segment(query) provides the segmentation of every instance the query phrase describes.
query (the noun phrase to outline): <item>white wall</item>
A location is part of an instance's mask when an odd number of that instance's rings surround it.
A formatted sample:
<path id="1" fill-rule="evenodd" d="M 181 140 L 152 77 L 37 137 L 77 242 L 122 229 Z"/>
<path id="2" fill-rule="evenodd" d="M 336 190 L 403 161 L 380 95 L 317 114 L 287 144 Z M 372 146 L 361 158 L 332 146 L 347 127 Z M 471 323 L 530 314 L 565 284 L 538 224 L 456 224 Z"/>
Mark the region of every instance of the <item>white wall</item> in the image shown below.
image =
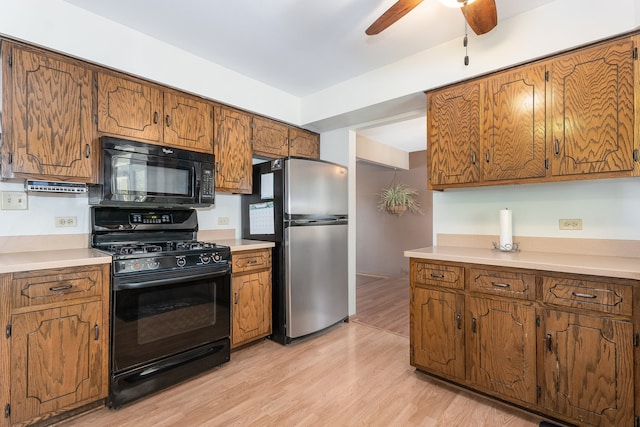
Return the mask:
<path id="1" fill-rule="evenodd" d="M 502 208 L 510 208 L 513 212 L 513 231 L 515 236 L 584 238 L 640 240 L 640 178 L 627 178 L 572 182 L 501 186 L 455 190 L 447 190 L 433 193 L 434 211 L 434 241 L 438 233 L 493 235 L 499 234 L 498 210 Z M 579 231 L 559 230 L 559 219 L 583 219 L 583 230 Z"/>

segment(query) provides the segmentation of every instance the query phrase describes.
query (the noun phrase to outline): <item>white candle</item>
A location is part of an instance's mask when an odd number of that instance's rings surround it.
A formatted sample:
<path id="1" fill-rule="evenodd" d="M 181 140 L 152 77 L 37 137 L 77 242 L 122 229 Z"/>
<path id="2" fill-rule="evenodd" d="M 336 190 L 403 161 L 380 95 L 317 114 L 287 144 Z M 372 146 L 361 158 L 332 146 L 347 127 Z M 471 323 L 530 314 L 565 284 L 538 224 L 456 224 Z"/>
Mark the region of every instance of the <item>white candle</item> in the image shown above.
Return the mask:
<path id="1" fill-rule="evenodd" d="M 507 209 L 502 209 L 499 216 L 500 220 L 500 250 L 512 250 L 512 214 L 511 210 Z"/>

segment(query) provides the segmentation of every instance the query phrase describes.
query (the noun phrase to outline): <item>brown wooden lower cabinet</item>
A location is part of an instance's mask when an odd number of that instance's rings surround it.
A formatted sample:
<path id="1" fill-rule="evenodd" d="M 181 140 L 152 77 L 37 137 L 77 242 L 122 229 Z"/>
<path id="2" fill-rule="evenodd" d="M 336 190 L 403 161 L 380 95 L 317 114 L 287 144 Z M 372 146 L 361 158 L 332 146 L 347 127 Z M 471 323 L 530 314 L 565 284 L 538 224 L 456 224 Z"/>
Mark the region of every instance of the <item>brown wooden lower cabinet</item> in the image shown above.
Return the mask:
<path id="1" fill-rule="evenodd" d="M 639 324 L 638 281 L 548 272 L 413 258 L 411 262 L 410 345 L 411 365 L 422 371 L 561 421 L 581 426 L 635 426 L 638 421 L 635 410 L 637 377 L 634 362 L 634 353 L 638 354 L 638 335 L 633 326 Z M 421 279 L 423 271 L 433 271 L 446 278 L 448 270 L 461 277 L 465 287 L 451 287 L 449 283 Z M 533 286 L 535 291 L 507 293 L 510 288 L 524 288 Z"/>
<path id="2" fill-rule="evenodd" d="M 5 346 L 0 347 L 0 358 L 11 362 L 1 364 L 2 406 L 5 412 L 0 425 L 27 425 L 48 420 L 72 410 L 104 399 L 108 393 L 109 281 L 109 265 L 42 270 L 1 275 L 1 286 L 2 317 L 6 330 Z"/>
<path id="3" fill-rule="evenodd" d="M 232 253 L 232 308 L 231 347 L 235 348 L 266 336 L 272 333 L 272 272 L 271 249 L 259 249 L 257 250 L 240 251 Z"/>

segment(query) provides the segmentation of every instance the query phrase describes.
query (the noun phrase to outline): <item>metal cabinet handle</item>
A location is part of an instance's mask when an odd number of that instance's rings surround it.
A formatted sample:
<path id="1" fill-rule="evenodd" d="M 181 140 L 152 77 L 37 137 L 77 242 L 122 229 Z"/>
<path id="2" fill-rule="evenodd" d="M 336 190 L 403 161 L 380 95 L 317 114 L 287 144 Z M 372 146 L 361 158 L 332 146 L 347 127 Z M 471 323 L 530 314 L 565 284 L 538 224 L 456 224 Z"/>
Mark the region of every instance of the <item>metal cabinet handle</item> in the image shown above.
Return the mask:
<path id="1" fill-rule="evenodd" d="M 597 298 L 597 295 L 581 293 L 578 293 L 574 291 L 572 291 L 572 295 L 575 297 L 582 298 L 593 299 Z"/>
<path id="2" fill-rule="evenodd" d="M 53 292 L 65 290 L 70 289 L 74 286 L 72 285 L 63 285 L 65 286 L 50 287 L 49 290 Z"/>
<path id="3" fill-rule="evenodd" d="M 169 127 L 171 126 L 171 120 L 170 115 L 167 114 L 166 117 L 166 126 Z"/>
<path id="4" fill-rule="evenodd" d="M 94 340 L 98 341 L 100 333 L 99 332 L 99 328 L 98 324 L 95 324 L 94 327 Z"/>
<path id="5" fill-rule="evenodd" d="M 471 328 L 473 333 L 476 333 L 477 329 L 477 322 L 476 318 L 472 318 L 472 326 Z"/>
<path id="6" fill-rule="evenodd" d="M 432 278 L 443 279 L 445 276 L 443 274 L 439 274 L 431 273 L 430 276 Z"/>
<path id="7" fill-rule="evenodd" d="M 545 339 L 548 352 L 552 352 L 552 335 L 550 334 L 546 334 L 546 338 Z"/>
<path id="8" fill-rule="evenodd" d="M 234 293 L 234 304 L 238 304 L 239 296 L 238 298 L 238 293 L 236 293 L 238 292 Z"/>
<path id="9" fill-rule="evenodd" d="M 559 141 L 556 137 L 554 144 L 555 150 L 555 155 L 558 156 L 559 154 Z"/>
<path id="10" fill-rule="evenodd" d="M 458 330 L 462 329 L 462 318 L 461 314 L 457 314 L 456 316 L 456 320 L 457 328 Z"/>
<path id="11" fill-rule="evenodd" d="M 91 153 L 91 149 L 90 144 L 86 144 L 85 148 L 85 152 L 86 158 L 90 158 Z"/>
<path id="12" fill-rule="evenodd" d="M 153 120 L 154 124 L 158 124 L 159 117 L 159 113 L 156 111 L 154 112 L 154 116 Z"/>
<path id="13" fill-rule="evenodd" d="M 490 161 L 490 153 L 488 149 L 487 148 L 485 155 L 486 164 L 487 163 L 491 162 Z"/>
<path id="14" fill-rule="evenodd" d="M 510 284 L 495 282 L 492 281 L 491 284 L 493 286 L 503 288 L 509 288 L 510 286 Z"/>
<path id="15" fill-rule="evenodd" d="M 258 264 L 258 260 L 254 259 L 252 260 L 250 260 L 246 263 L 249 265 L 253 265 Z"/>
<path id="16" fill-rule="evenodd" d="M 471 161 L 474 166 L 476 163 L 476 153 L 474 152 L 472 152 Z"/>

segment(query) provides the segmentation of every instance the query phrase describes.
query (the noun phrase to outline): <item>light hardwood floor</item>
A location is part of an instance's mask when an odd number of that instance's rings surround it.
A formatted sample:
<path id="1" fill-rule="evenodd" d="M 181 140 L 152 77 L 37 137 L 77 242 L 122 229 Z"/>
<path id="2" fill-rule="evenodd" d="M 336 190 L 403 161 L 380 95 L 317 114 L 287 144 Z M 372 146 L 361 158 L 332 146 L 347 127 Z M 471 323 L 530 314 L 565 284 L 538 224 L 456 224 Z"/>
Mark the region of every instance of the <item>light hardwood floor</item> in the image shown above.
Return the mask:
<path id="1" fill-rule="evenodd" d="M 537 427 L 540 419 L 442 383 L 416 371 L 409 364 L 409 338 L 398 331 L 386 331 L 378 325 L 368 325 L 366 312 L 365 318 L 336 326 L 323 334 L 285 347 L 267 339 L 233 353 L 230 362 L 204 375 L 114 411 L 104 408 L 63 423 L 64 426 L 120 426 L 125 427 L 166 426 L 387 426 L 463 427 L 478 426 Z M 389 288 L 389 296 L 381 296 L 383 303 L 392 303 L 392 294 L 399 295 L 398 287 L 405 286 L 407 303 L 409 286 L 405 284 Z M 380 296 L 384 293 L 374 286 L 370 290 Z M 405 318 L 408 332 L 408 307 Z"/>

